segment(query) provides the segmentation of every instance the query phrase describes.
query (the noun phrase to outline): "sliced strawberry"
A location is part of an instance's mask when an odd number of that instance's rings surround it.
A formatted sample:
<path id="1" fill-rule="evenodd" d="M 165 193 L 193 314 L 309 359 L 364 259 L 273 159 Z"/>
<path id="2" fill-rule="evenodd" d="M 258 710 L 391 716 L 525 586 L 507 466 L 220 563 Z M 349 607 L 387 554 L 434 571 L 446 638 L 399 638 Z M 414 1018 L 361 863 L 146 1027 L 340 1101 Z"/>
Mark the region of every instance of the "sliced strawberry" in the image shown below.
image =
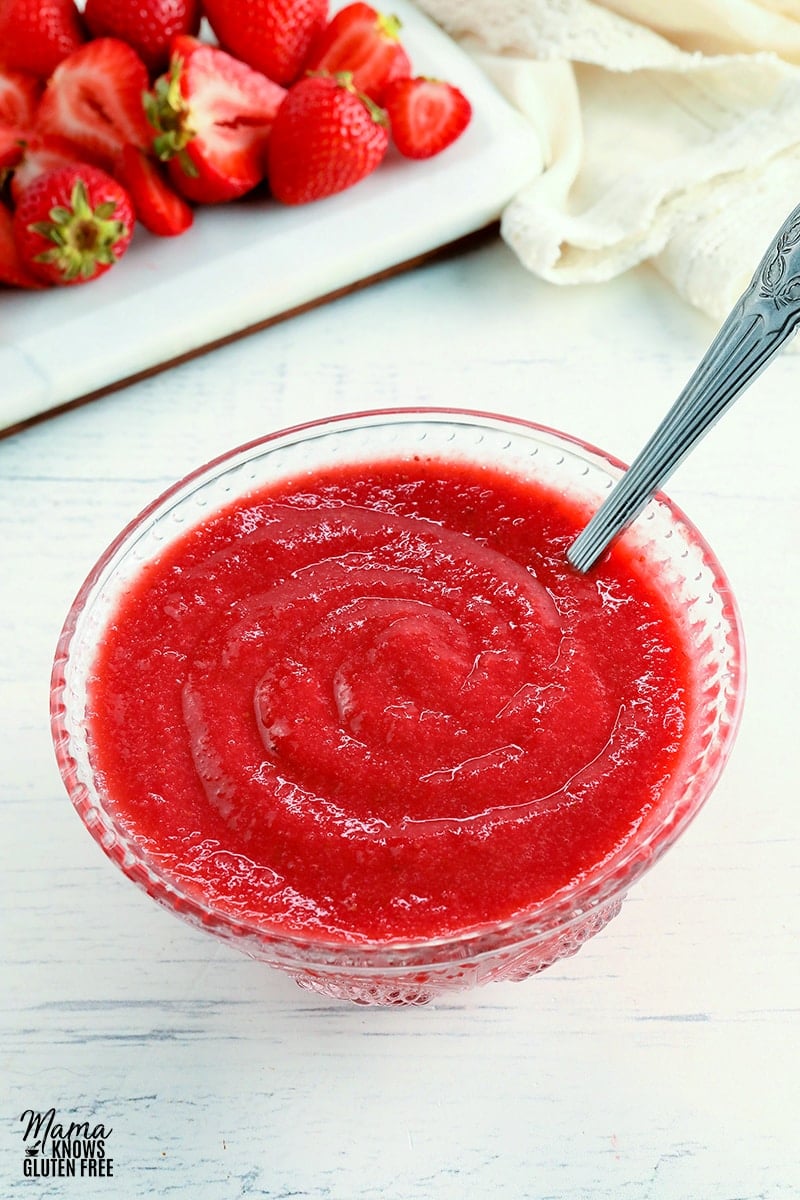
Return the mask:
<path id="1" fill-rule="evenodd" d="M 83 43 L 85 37 L 78 12 L 72 0 L 1 0 L 0 5 L 0 57 L 8 69 L 30 73 L 43 79 L 50 75 L 57 65 Z"/>
<path id="2" fill-rule="evenodd" d="M 287 94 L 283 88 L 223 51 L 188 37 L 177 37 L 173 43 L 170 71 L 159 79 L 147 113 L 157 134 L 152 144 L 158 157 L 167 162 L 171 181 L 184 197 L 197 202 L 216 203 L 233 199 L 251 190 L 263 179 L 266 169 L 266 147 L 276 114 Z"/>
<path id="3" fill-rule="evenodd" d="M 39 107 L 36 128 L 42 133 L 66 138 L 83 149 L 85 157 L 111 171 L 125 144 L 129 143 L 143 147 L 148 146 L 152 134 L 145 115 L 142 98 L 150 83 L 146 67 L 134 50 L 118 39 L 101 38 L 87 44 L 63 61 L 51 76 Z"/>
<path id="4" fill-rule="evenodd" d="M 137 218 L 150 232 L 159 236 L 174 236 L 185 232 L 193 223 L 193 213 L 191 208 L 167 181 L 159 164 L 138 147 L 129 144 L 124 149 L 116 174 L 130 195 Z"/>
<path id="5" fill-rule="evenodd" d="M 11 197 L 16 205 L 25 188 L 38 176 L 56 168 L 84 161 L 84 152 L 66 139 L 35 133 L 24 137 L 22 155 L 14 170 L 11 181 Z"/>
<path id="6" fill-rule="evenodd" d="M 288 85 L 299 76 L 313 40 L 326 21 L 329 0 L 204 0 L 203 9 L 221 46 L 236 57 L 280 84 Z"/>
<path id="7" fill-rule="evenodd" d="M 14 235 L 12 214 L 4 204 L 0 203 L 0 284 L 5 284 L 10 286 L 28 288 L 41 288 L 44 284 L 35 278 L 24 266 L 17 247 Z"/>
<path id="8" fill-rule="evenodd" d="M 129 196 L 123 187 L 105 172 L 84 163 L 55 169 L 40 176 L 22 193 L 13 217 L 13 233 L 20 257 L 26 268 L 44 281 L 60 285 L 73 285 L 87 282 L 107 272 L 126 252 L 131 239 L 135 219 Z"/>
<path id="9" fill-rule="evenodd" d="M 41 85 L 33 75 L 7 70 L 0 66 L 0 125 L 24 129 L 32 126 L 41 91 Z"/>
<path id="10" fill-rule="evenodd" d="M 389 116 L 393 140 L 399 152 L 408 158 L 423 159 L 436 155 L 453 143 L 466 130 L 471 118 L 471 105 L 462 92 L 453 85 L 439 80 L 420 77 L 412 79 L 398 79 L 389 84 L 383 93 L 383 103 Z"/>
<path id="11" fill-rule="evenodd" d="M 411 63 L 399 40 L 401 24 L 397 17 L 382 14 L 368 4 L 353 3 L 340 10 L 315 40 L 304 66 L 306 71 L 347 72 L 352 74 L 354 87 L 377 102 L 381 102 L 384 88 L 391 80 L 411 75 Z"/>

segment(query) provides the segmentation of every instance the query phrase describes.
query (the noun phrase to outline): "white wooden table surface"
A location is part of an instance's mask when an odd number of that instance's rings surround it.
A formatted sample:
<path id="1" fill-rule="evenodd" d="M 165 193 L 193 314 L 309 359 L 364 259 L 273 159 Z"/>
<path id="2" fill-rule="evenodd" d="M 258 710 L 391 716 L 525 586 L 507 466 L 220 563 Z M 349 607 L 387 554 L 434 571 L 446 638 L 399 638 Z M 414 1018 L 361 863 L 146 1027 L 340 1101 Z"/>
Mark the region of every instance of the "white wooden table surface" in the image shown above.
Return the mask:
<path id="1" fill-rule="evenodd" d="M 786 1200 L 800 1196 L 800 812 L 798 703 L 800 568 L 800 357 L 784 354 L 678 472 L 668 490 L 708 536 L 730 576 L 742 609 L 749 650 L 749 695 L 739 741 L 722 783 L 684 838 L 633 892 L 619 917 L 576 956 L 523 984 L 496 985 L 422 1009 L 368 1010 L 322 1000 L 163 912 L 107 862 L 74 813 L 62 787 L 50 748 L 47 713 L 50 660 L 63 617 L 87 570 L 120 527 L 173 479 L 225 449 L 284 425 L 334 412 L 394 405 L 451 404 L 523 415 L 574 433 L 630 460 L 710 340 L 712 328 L 645 268 L 604 287 L 555 290 L 529 277 L 499 241 L 489 241 L 219 350 L 0 442 L 2 829 L 4 961 L 0 1196 L 9 1197 L 307 1198 L 313 1200 L 464 1200 L 489 1197 L 586 1200 Z M 105 1124 L 113 1178 L 42 1180 L 23 1177 L 22 1111 L 54 1108 L 59 1120 Z"/>

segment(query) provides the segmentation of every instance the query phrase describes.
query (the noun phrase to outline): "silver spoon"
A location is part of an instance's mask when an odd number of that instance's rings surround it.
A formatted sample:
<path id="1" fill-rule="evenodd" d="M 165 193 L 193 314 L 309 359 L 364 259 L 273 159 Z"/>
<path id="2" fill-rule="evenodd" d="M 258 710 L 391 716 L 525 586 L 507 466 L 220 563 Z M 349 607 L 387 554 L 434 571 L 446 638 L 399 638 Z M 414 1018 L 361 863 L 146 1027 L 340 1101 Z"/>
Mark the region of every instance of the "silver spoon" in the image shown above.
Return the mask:
<path id="1" fill-rule="evenodd" d="M 800 322 L 800 204 L 780 228 L 755 273 L 672 408 L 621 479 L 567 551 L 568 560 L 578 571 L 587 572 L 617 535 L 633 521 L 653 495 L 725 411 L 767 365 Z"/>

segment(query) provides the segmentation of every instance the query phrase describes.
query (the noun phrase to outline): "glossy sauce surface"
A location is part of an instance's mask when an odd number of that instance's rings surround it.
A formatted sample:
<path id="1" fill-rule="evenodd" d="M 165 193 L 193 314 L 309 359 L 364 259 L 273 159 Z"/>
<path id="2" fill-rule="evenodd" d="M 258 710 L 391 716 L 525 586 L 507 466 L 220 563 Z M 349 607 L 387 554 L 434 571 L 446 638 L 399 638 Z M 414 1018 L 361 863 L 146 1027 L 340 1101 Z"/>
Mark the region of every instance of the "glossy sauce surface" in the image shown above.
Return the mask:
<path id="1" fill-rule="evenodd" d="M 645 812 L 658 802 L 677 755 L 689 701 L 687 662 L 674 619 L 658 589 L 619 546 L 605 565 L 583 578 L 568 568 L 564 552 L 584 519 L 563 496 L 482 467 L 422 460 L 353 467 L 286 482 L 242 501 L 190 532 L 142 571 L 105 632 L 90 693 L 92 752 L 118 823 L 144 847 L 150 860 L 192 894 L 242 919 L 293 932 L 306 930 L 354 940 L 433 937 L 507 918 L 582 878 L 633 835 Z"/>

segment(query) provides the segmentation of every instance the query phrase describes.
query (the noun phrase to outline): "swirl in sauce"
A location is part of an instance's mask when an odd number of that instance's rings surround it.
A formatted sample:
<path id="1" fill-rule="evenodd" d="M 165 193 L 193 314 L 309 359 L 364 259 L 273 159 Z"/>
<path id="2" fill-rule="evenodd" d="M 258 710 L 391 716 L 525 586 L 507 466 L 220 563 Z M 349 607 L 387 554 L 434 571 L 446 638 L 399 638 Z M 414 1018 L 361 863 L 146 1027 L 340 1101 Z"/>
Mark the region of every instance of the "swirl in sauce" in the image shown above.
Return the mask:
<path id="1" fill-rule="evenodd" d="M 272 488 L 232 507 L 184 537 L 143 572 L 105 633 L 92 692 L 94 756 L 118 820 L 160 866 L 191 891 L 234 914 L 294 931 L 313 928 L 351 939 L 434 936 L 508 917 L 583 876 L 628 839 L 660 794 L 679 747 L 687 703 L 686 660 L 666 604 L 618 551 L 588 579 L 569 570 L 563 552 L 581 522 L 564 498 L 478 467 L 432 462 L 340 470 Z"/>

